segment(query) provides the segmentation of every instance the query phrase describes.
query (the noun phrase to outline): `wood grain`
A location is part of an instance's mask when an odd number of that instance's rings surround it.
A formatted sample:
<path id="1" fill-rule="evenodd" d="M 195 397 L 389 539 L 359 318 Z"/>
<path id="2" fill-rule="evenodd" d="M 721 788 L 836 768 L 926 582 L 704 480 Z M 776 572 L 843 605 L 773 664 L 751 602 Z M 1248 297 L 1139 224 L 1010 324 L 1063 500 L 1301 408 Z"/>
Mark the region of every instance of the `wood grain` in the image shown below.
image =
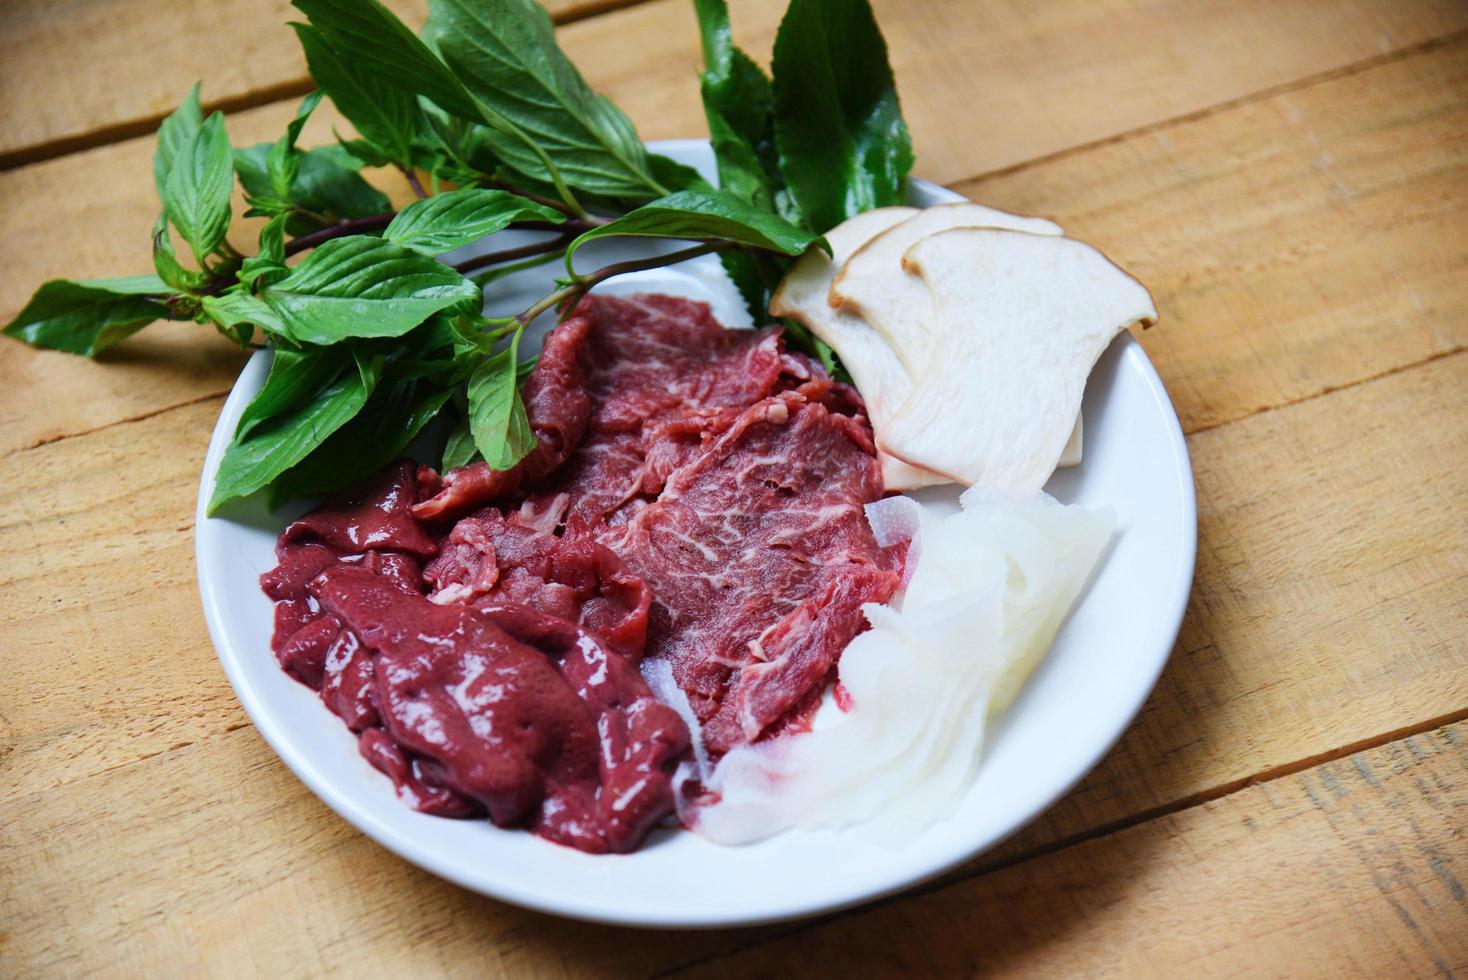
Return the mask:
<path id="1" fill-rule="evenodd" d="M 1193 431 L 1321 393 L 1468 345 L 1468 139 L 1468 38 L 1431 51 L 1322 83 L 956 187 L 965 195 L 1006 208 L 1053 217 L 1071 234 L 1101 247 L 1153 289 L 1163 326 L 1138 334 L 1162 374 L 1187 430 Z"/>
<path id="2" fill-rule="evenodd" d="M 219 403 L 208 401 L 5 457 L 0 476 L 12 491 L 0 507 L 0 588 L 9 599 L 0 617 L 0 719 L 4 719 L 0 819 L 12 841 L 48 837 L 39 852 L 4 844 L 12 874 L 47 885 L 2 910 L 27 958 L 82 968 L 80 957 L 114 944 L 189 956 L 178 937 L 199 931 L 219 944 L 209 955 L 327 956 L 326 965 L 350 966 L 351 938 L 393 919 L 386 901 L 419 910 L 436 924 L 418 939 L 407 922 L 379 949 L 420 962 L 464 963 L 493 950 L 506 969 L 560 963 L 568 971 L 593 973 L 609 960 L 642 970 L 746 943 L 746 933 L 678 935 L 648 945 L 637 932 L 590 929 L 480 901 L 407 867 L 361 839 L 312 799 L 252 733 L 212 655 L 194 596 L 190 518 L 202 443 L 190 437 L 207 426 Z M 1200 487 L 1201 562 L 1178 651 L 1140 719 L 1095 773 L 1005 852 L 1011 858 L 1240 783 L 1258 774 L 1468 707 L 1463 627 L 1468 621 L 1468 516 L 1450 491 L 1468 479 L 1468 352 L 1351 389 L 1200 433 L 1190 443 Z M 134 829 L 105 855 L 63 833 L 85 812 L 103 824 L 94 832 L 114 841 L 122 826 Z M 283 914 L 307 919 L 285 947 L 264 950 L 247 936 L 276 933 Z M 57 931 L 26 928 L 40 908 L 65 919 Z M 82 882 L 97 898 L 84 906 L 59 899 Z M 361 885 L 350 900 L 339 898 L 349 880 Z M 99 816 L 83 800 L 111 808 Z"/>
<path id="3" fill-rule="evenodd" d="M 86 278 L 151 272 L 149 235 L 159 207 L 151 181 L 152 137 L 129 141 L 0 174 L 0 212 L 7 215 L 7 234 L 0 243 L 0 320 L 9 321 L 40 282 L 55 277 Z M 0 337 L 0 453 L 159 411 L 229 390 L 245 359 L 241 351 L 207 327 L 190 322 L 159 322 L 93 361 L 62 353 L 35 350 Z M 229 116 L 228 129 L 234 145 L 248 145 L 276 138 L 296 111 L 294 100 Z M 334 130 L 348 134 L 352 130 L 328 102 L 317 110 L 302 133 L 303 146 L 332 142 Z M 366 170 L 369 179 L 402 205 L 412 196 L 396 171 Z M 257 251 L 258 219 L 237 221 L 230 231 L 230 241 L 247 255 Z M 243 196 L 236 186 L 235 213 L 244 211 Z"/>
<path id="4" fill-rule="evenodd" d="M 1364 752 L 1012 868 L 792 935 L 733 957 L 715 959 L 683 975 L 713 977 L 824 977 L 996 975 L 1035 976 L 1310 976 L 1407 977 L 1451 976 L 1468 968 L 1468 903 L 1463 892 L 1468 851 L 1462 831 L 1468 818 L 1468 725 L 1460 723 Z"/>
<path id="5" fill-rule="evenodd" d="M 7 123 L 0 135 L 0 167 L 12 166 L 151 131 L 174 108 L 196 80 L 203 79 L 206 107 L 239 108 L 306 93 L 311 88 L 295 35 L 283 25 L 304 18 L 287 0 L 253 0 L 244 4 L 222 0 L 9 0 L 0 7 L 0 36 L 5 39 L 6 55 L 0 62 L 0 115 Z M 545 5 L 559 21 L 582 17 L 637 0 L 545 0 Z M 426 17 L 426 0 L 386 0 L 387 6 L 415 27 Z"/>
<path id="6" fill-rule="evenodd" d="M 999 206 L 1057 217 L 1073 234 L 1098 244 L 1152 287 L 1165 320 L 1142 337 L 1175 399 L 1185 428 L 1191 432 L 1412 364 L 1468 344 L 1468 294 L 1458 286 L 1468 271 L 1468 199 L 1457 191 L 1468 182 L 1468 144 L 1454 136 L 1468 129 L 1468 41 L 1458 41 L 1295 91 L 1047 160 L 1019 171 L 957 185 L 966 193 Z M 79 277 L 136 272 L 155 208 L 149 179 L 151 141 L 137 140 L 0 175 L 0 211 L 12 215 L 13 234 L 0 241 L 0 316 L 11 316 L 36 282 L 65 270 Z M 154 326 L 97 362 L 7 344 L 0 360 L 0 453 L 228 390 L 240 356 L 205 328 L 189 323 Z M 282 127 L 293 109 L 284 104 L 239 114 L 229 121 L 236 142 L 262 140 Z M 106 204 L 75 194 L 96 171 L 115 175 Z M 326 139 L 336 118 L 325 106 L 306 138 Z M 26 247 L 37 239 L 58 243 L 54 251 Z M 41 401 L 54 402 L 45 413 L 26 410 Z M 248 232 L 236 232 L 237 245 L 250 248 Z"/>
<path id="7" fill-rule="evenodd" d="M 875 4 L 903 91 L 945 96 L 908 102 L 924 170 L 940 181 L 953 180 L 1107 136 L 1468 28 L 1468 11 L 1452 0 L 1289 0 L 1268 5 L 1181 0 L 1050 3 L 1040 10 L 1019 0 L 979 4 L 950 0 L 918 4 L 881 0 Z M 0 33 L 9 43 L 0 67 L 0 113 L 8 122 L 0 138 L 0 167 L 145 132 L 173 107 L 196 79 L 203 78 L 208 101 L 239 108 L 309 89 L 295 37 L 281 25 L 300 16 L 285 0 L 232 4 L 222 0 L 61 0 L 13 0 L 0 7 Z M 600 13 L 636 0 L 551 0 L 546 4 L 560 21 L 600 15 L 563 32 L 563 44 L 589 78 L 631 112 L 650 137 L 690 136 L 705 132 L 692 81 L 699 58 L 691 4 L 683 0 L 657 0 L 638 9 Z M 740 41 L 762 60 L 768 56 L 784 0 L 743 0 L 733 12 Z M 422 22 L 425 0 L 391 0 L 390 5 L 412 26 Z M 628 51 L 655 51 L 655 57 L 628 58 Z"/>
<path id="8" fill-rule="evenodd" d="M 996 205 L 1053 215 L 1153 285 L 1165 324 L 1144 336 L 1187 425 L 1199 494 L 1200 544 L 1194 592 L 1173 659 L 1140 717 L 1099 767 L 1051 811 L 1005 846 L 920 892 L 831 922 L 705 933 L 650 933 L 565 922 L 474 896 L 399 861 L 335 816 L 289 773 L 248 723 L 213 657 L 193 586 L 192 511 L 204 445 L 240 356 L 195 325 L 156 326 L 98 363 L 2 345 L 0 349 L 0 976 L 384 973 L 469 976 L 784 975 L 1447 975 L 1468 970 L 1468 591 L 1468 227 L 1462 190 L 1468 183 L 1468 8 L 1455 0 L 1234 0 L 878 2 L 921 157 L 919 171 Z M 0 161 L 114 140 L 148 126 L 200 75 L 208 97 L 243 106 L 305 88 L 289 34 L 244 29 L 288 16 L 284 2 L 20 0 L 0 7 Z M 9 318 L 43 277 L 139 272 L 153 215 L 149 138 L 123 141 L 0 174 L 0 317 Z M 562 28 L 571 55 L 652 137 L 700 134 L 692 12 L 685 0 L 652 0 Z M 780 0 L 734 3 L 737 34 L 761 58 L 768 49 Z M 236 143 L 274 138 L 293 110 L 293 99 L 231 115 Z M 562 0 L 573 17 L 622 0 Z M 333 117 L 322 113 L 305 142 L 327 140 Z"/>
<path id="9" fill-rule="evenodd" d="M 874 0 L 918 154 L 918 175 L 947 184 L 1194 112 L 1468 29 L 1468 8 L 1454 0 L 1425 0 L 1407 5 L 1385 0 L 1282 0 L 1266 4 L 1204 0 L 1060 0 L 1039 5 L 1020 0 L 923 0 Z M 633 117 L 645 138 L 669 138 L 706 133 L 692 80 L 700 59 L 691 5 L 683 0 L 657 0 L 564 29 L 561 42 L 584 73 Z M 735 39 L 757 59 L 766 62 L 785 0 L 750 0 L 732 5 Z M 641 44 L 658 53 L 656 59 L 628 59 L 625 53 Z"/>

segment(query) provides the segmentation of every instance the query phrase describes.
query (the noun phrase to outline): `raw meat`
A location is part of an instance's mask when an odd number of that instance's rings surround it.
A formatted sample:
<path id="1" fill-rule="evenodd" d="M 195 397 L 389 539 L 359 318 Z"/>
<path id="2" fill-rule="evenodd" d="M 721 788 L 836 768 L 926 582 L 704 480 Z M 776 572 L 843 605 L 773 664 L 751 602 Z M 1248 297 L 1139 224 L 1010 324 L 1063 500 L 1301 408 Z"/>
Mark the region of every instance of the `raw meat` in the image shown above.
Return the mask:
<path id="1" fill-rule="evenodd" d="M 309 686 L 357 733 L 362 755 L 393 779 L 403 800 L 428 812 L 460 817 L 479 814 L 588 851 L 630 850 L 673 808 L 670 776 L 688 749 L 688 730 L 676 713 L 653 699 L 637 668 L 646 656 L 666 661 L 703 727 L 704 747 L 713 753 L 805 728 L 847 642 L 862 629 L 861 603 L 889 600 L 899 583 L 905 547 L 880 548 L 861 509 L 883 493 L 872 437 L 856 391 L 833 381 L 808 357 L 783 351 L 780 330 L 729 331 L 714 321 L 705 305 L 667 296 L 590 297 L 551 334 L 524 391 L 536 449 L 515 468 L 497 474 L 481 464 L 439 475 L 398 462 L 369 485 L 314 512 L 281 534 L 278 568 L 261 581 L 277 603 L 275 652 L 284 669 Z"/>

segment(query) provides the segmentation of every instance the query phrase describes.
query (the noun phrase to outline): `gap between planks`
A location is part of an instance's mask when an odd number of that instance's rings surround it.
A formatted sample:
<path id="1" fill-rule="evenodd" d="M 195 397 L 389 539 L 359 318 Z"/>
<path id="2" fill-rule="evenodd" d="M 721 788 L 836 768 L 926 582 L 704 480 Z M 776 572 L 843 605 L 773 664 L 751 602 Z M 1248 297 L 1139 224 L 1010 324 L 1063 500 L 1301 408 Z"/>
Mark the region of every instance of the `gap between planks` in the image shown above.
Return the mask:
<path id="1" fill-rule="evenodd" d="M 953 186 L 960 186 L 1014 173 L 1204 119 L 1217 114 L 1329 83 L 1387 65 L 1421 56 L 1468 41 L 1468 29 L 1445 35 L 1297 80 L 1285 85 L 1268 87 L 1238 98 L 1219 102 L 1194 112 L 1186 113 L 1097 140 L 1038 156 L 1017 164 L 980 172 L 953 182 Z M 1424 358 L 1336 386 L 1329 386 L 1303 397 L 1260 406 L 1236 418 L 1184 429 L 1185 434 L 1190 436 L 1278 409 L 1300 404 L 1321 396 L 1417 368 L 1468 349 L 1459 345 Z M 230 389 L 222 388 L 179 403 L 118 419 L 94 427 L 50 435 L 0 453 L 1 458 L 73 437 L 94 433 L 122 423 L 140 421 L 168 411 L 227 395 Z M 598 13 L 629 7 L 647 0 L 606 0 L 594 6 L 581 8 L 563 21 L 569 23 L 594 16 Z"/>
<path id="2" fill-rule="evenodd" d="M 1270 99 L 1302 91 L 1455 45 L 1468 39 L 1468 30 L 1462 30 L 1411 44 L 1395 50 L 1303 77 L 1290 82 L 1264 88 L 1230 99 L 1073 146 L 1040 155 L 956 181 L 956 185 L 1019 173 L 1027 169 L 1155 133 L 1161 132 Z"/>
<path id="3" fill-rule="evenodd" d="M 1285 762 L 1178 797 L 1174 800 L 1080 831 L 985 864 L 979 862 L 897 895 L 789 926 L 707 956 L 694 957 L 657 975 L 665 976 L 725 958 L 794 935 L 823 927 L 846 916 L 889 906 L 925 895 L 940 893 L 976 879 L 1061 852 L 1246 791 L 1252 787 L 1291 777 L 1307 770 L 1468 719 L 1468 706 L 1426 719 L 1402 725 L 1300 758 Z M 248 726 L 243 721 L 218 732 L 174 744 L 145 756 L 110 767 L 107 771 L 125 768 L 154 757 L 193 746 Z M 1436 355 L 1417 364 L 1416 369 L 1444 358 Z M 1468 357 L 1468 350 L 1454 356 Z M 1398 374 L 1413 367 L 1387 373 Z M 170 408 L 151 415 L 161 415 Z"/>
<path id="4" fill-rule="evenodd" d="M 147 116 L 104 125 L 84 133 L 60 137 L 13 150 L 0 152 L 0 172 L 61 157 L 154 133 L 167 113 L 155 113 Z M 228 114 L 269 105 L 276 102 L 303 97 L 316 87 L 308 76 L 263 86 L 253 91 L 217 100 L 205 100 L 203 108 L 205 114 L 217 110 Z M 565 26 L 642 3 L 647 0 L 587 0 L 583 4 L 556 17 L 556 26 Z"/>
<path id="5" fill-rule="evenodd" d="M 927 895 L 939 893 L 991 874 L 1021 865 L 1228 797 L 1260 785 L 1297 775 L 1302 772 L 1468 720 L 1468 707 L 1450 713 L 1364 739 L 1186 796 L 1172 802 L 1073 834 L 995 862 L 953 872 L 895 894 L 818 917 L 801 920 L 711 954 L 700 956 L 649 975 L 649 980 L 663 980 L 716 961 L 730 958 L 759 947 L 821 928 L 848 916 L 873 911 Z"/>
<path id="6" fill-rule="evenodd" d="M 1246 413 L 1222 422 L 1201 425 L 1184 429 L 1184 436 L 1189 437 L 1243 422 L 1261 415 L 1304 404 L 1325 396 L 1342 392 L 1404 373 L 1422 368 L 1444 359 L 1468 352 L 1468 346 L 1459 345 L 1452 348 L 1434 353 L 1426 357 L 1339 385 L 1328 387 L 1305 396 L 1258 407 Z M 227 398 L 232 388 L 205 393 L 181 402 L 134 415 L 113 420 L 98 426 L 41 438 L 27 445 L 14 448 L 0 454 L 0 459 L 28 452 L 72 438 L 95 434 L 121 425 L 143 421 L 212 400 Z"/>
<path id="7" fill-rule="evenodd" d="M 1156 132 L 1162 132 L 1221 113 L 1335 81 L 1463 43 L 1468 39 L 1468 31 L 1457 31 L 1439 37 L 1313 75 L 1282 85 L 1278 85 L 1163 120 L 1052 153 L 1030 158 L 1023 162 L 973 175 L 954 182 L 954 187 L 1008 175 L 1065 158 L 1074 157 Z M 1330 387 L 1297 399 L 1266 403 L 1233 420 L 1199 425 L 1185 430 L 1189 436 L 1275 409 L 1297 404 L 1367 381 L 1380 379 L 1462 351 L 1463 345 L 1448 350 L 1339 386 Z M 120 423 L 144 420 L 165 411 L 229 394 L 228 386 L 189 400 L 80 430 L 51 434 L 26 445 L 13 447 L 0 454 L 0 458 L 72 437 L 93 433 Z M 564 19 L 565 24 L 582 21 L 600 13 L 632 6 L 645 0 L 604 0 L 581 8 Z M 252 101 L 248 97 L 238 101 L 241 108 Z"/>

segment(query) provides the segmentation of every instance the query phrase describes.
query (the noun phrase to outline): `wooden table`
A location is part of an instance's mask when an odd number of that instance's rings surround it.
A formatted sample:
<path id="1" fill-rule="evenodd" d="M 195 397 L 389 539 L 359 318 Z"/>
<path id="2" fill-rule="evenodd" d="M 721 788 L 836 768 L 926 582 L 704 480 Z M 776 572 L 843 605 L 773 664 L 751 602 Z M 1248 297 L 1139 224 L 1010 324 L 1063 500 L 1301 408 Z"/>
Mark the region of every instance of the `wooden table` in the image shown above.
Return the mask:
<path id="1" fill-rule="evenodd" d="M 482 899 L 419 871 L 364 838 L 312 797 L 257 736 L 230 690 L 206 635 L 194 584 L 192 513 L 205 441 L 242 359 L 209 329 L 159 324 L 97 362 L 0 346 L 0 975 L 368 974 L 833 976 L 898 973 L 1426 975 L 1468 972 L 1468 76 L 1468 7 L 1459 0 L 940 0 L 879 2 L 923 176 L 1005 209 L 1052 216 L 1150 284 L 1164 320 L 1141 339 L 1165 380 L 1187 432 L 1198 483 L 1200 532 L 1196 585 L 1178 644 L 1162 681 L 1126 737 L 1073 793 L 1005 846 L 912 893 L 832 918 L 753 930 L 662 934 L 575 924 Z M 9 319 L 43 278 L 146 272 L 153 126 L 199 76 L 238 144 L 275 138 L 308 86 L 281 0 L 10 0 L 0 8 L 0 216 L 0 316 Z M 592 81 L 626 108 L 648 138 L 703 134 L 689 0 L 558 0 L 562 41 Z M 735 2 L 740 43 L 767 53 L 781 2 Z M 327 141 L 335 117 L 321 112 L 305 142 Z"/>

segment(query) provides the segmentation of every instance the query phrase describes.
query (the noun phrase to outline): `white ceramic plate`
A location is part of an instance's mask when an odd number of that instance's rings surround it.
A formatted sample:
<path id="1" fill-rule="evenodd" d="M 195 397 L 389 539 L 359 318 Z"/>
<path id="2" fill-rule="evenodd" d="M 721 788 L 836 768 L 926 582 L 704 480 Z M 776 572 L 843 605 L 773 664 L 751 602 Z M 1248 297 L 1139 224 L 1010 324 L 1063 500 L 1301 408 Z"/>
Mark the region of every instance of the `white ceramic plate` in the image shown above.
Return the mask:
<path id="1" fill-rule="evenodd" d="M 1123 333 L 1100 360 L 1086 391 L 1084 463 L 1058 473 L 1046 489 L 1063 501 L 1115 508 L 1121 525 L 1111 552 L 1046 659 L 988 741 L 978 778 L 957 814 L 893 849 L 834 832 L 794 832 L 743 848 L 722 848 L 686 831 L 657 831 L 640 852 L 625 856 L 591 856 L 482 821 L 449 820 L 415 813 L 395 798 L 391 783 L 359 757 L 354 738 L 313 693 L 280 671 L 269 648 L 273 608 L 258 586 L 258 576 L 274 566 L 274 537 L 305 505 L 274 516 L 246 506 L 212 519 L 204 512 L 219 461 L 243 409 L 265 379 L 269 355 L 259 352 L 246 364 L 214 431 L 201 479 L 196 536 L 200 592 L 210 632 L 229 679 L 257 728 L 289 767 L 326 803 L 355 826 L 401 857 L 467 888 L 535 909 L 584 919 L 643 926 L 696 927 L 762 923 L 828 911 L 900 890 L 955 866 L 999 842 L 1050 805 L 1096 764 L 1138 711 L 1164 666 L 1180 625 L 1193 572 L 1196 530 L 1193 484 L 1185 443 L 1164 387 L 1139 344 Z M 726 324 L 749 324 L 749 316 L 715 261 L 709 257 L 606 287 L 618 291 L 676 291 L 709 300 Z M 531 270 L 506 280 L 509 290 L 491 300 L 495 312 L 522 310 L 547 290 L 551 273 Z M 653 147 L 713 177 L 712 155 L 704 141 L 673 141 Z M 911 203 L 922 207 L 960 198 L 944 188 L 914 180 Z M 951 510 L 957 492 L 925 491 L 924 504 Z M 611 244 L 598 257 L 630 257 L 647 247 Z M 465 250 L 457 259 L 514 241 L 503 237 Z"/>

